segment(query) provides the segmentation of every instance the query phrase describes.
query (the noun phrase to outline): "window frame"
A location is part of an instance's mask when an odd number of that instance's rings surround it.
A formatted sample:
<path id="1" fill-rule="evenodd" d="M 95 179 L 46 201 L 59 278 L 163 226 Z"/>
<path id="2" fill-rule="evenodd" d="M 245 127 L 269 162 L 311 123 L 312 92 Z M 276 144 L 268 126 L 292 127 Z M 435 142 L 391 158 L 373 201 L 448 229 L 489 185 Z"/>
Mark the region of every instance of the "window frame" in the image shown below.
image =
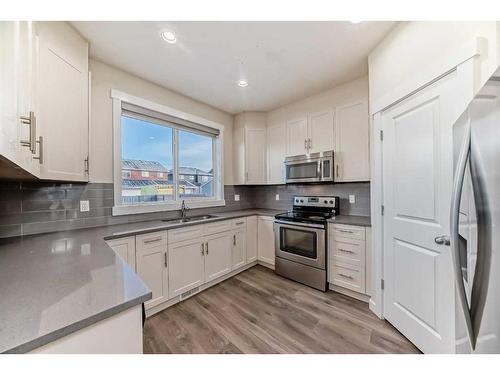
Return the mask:
<path id="1" fill-rule="evenodd" d="M 177 210 L 181 208 L 182 199 L 179 201 L 178 178 L 178 166 L 174 166 L 174 197 L 172 201 L 159 203 L 155 202 L 127 205 L 122 203 L 122 142 L 121 133 L 122 102 L 128 103 L 205 126 L 219 130 L 219 136 L 213 138 L 213 167 L 214 195 L 210 197 L 183 198 L 190 208 L 200 208 L 225 206 L 224 193 L 223 165 L 224 155 L 224 126 L 213 121 L 138 97 L 113 89 L 110 95 L 112 100 L 113 122 L 113 162 L 114 204 L 112 212 L 113 216 L 132 214 L 157 212 Z M 178 162 L 178 142 L 177 136 L 174 136 L 173 142 L 174 162 Z M 193 128 L 194 133 L 198 132 Z"/>

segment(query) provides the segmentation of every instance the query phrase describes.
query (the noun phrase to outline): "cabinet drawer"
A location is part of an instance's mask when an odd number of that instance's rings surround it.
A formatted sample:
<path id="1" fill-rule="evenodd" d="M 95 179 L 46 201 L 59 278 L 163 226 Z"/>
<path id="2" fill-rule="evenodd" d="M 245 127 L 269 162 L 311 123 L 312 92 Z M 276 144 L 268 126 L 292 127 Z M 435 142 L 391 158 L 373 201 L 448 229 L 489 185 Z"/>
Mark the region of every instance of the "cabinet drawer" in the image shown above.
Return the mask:
<path id="1" fill-rule="evenodd" d="M 174 243 L 194 239 L 200 239 L 203 235 L 203 225 L 197 225 L 195 226 L 189 226 L 181 228 L 169 230 L 168 233 L 168 243 Z"/>
<path id="2" fill-rule="evenodd" d="M 336 238 L 330 240 L 330 250 L 329 257 L 330 257 L 337 261 L 360 265 L 365 265 L 365 241 L 363 241 L 347 238 Z"/>
<path id="3" fill-rule="evenodd" d="M 339 224 L 334 224 L 329 228 L 331 229 L 329 232 L 331 237 L 332 235 L 336 238 L 341 237 L 356 239 L 365 241 L 365 228 L 363 227 L 347 225 Z"/>
<path id="4" fill-rule="evenodd" d="M 205 235 L 209 235 L 218 233 L 231 230 L 231 220 L 226 220 L 222 221 L 219 221 L 205 224 L 204 227 L 204 231 Z"/>
<path id="5" fill-rule="evenodd" d="M 231 225 L 233 229 L 245 228 L 246 226 L 246 218 L 237 218 L 239 219 L 234 219 L 231 221 Z"/>
<path id="6" fill-rule="evenodd" d="M 161 231 L 159 232 L 154 232 L 136 236 L 136 246 L 138 250 L 148 249 L 161 246 L 166 246 L 167 242 L 167 231 Z"/>
<path id="7" fill-rule="evenodd" d="M 364 267 L 337 262 L 330 262 L 329 267 L 329 282 L 335 285 L 339 286 L 361 293 L 365 293 L 365 278 Z"/>

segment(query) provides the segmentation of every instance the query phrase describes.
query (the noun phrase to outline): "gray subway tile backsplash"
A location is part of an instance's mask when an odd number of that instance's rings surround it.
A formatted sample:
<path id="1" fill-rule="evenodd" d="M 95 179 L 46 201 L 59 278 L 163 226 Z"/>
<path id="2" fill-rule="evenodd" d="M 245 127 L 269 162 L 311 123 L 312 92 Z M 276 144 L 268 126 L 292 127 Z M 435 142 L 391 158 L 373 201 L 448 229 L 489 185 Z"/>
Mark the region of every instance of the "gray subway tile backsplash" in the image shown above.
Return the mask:
<path id="1" fill-rule="evenodd" d="M 113 183 L 87 183 L 20 182 L 2 181 L 0 185 L 0 238 L 82 228 L 178 217 L 178 211 L 119 216 L 112 216 L 113 196 Z M 226 205 L 223 207 L 195 209 L 192 214 L 206 214 L 225 211 L 254 208 L 266 208 L 286 211 L 291 207 L 293 195 L 335 195 L 340 197 L 340 210 L 342 214 L 368 216 L 370 212 L 370 183 L 348 183 L 346 184 L 241 186 L 226 185 L 224 191 Z M 79 212 L 79 200 L 89 200 L 90 212 Z M 356 195 L 356 204 L 350 204 L 348 198 L 349 193 Z M 240 201 L 233 200 L 235 193 L 240 195 Z M 278 193 L 280 200 L 274 199 Z"/>

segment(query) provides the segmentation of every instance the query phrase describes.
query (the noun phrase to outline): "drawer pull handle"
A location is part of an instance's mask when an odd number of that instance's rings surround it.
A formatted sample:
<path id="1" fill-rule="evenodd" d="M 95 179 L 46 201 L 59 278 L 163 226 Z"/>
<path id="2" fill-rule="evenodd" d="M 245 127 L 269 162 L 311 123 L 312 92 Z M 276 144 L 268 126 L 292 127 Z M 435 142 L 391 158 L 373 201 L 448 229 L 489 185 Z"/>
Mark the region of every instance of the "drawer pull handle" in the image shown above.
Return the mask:
<path id="1" fill-rule="evenodd" d="M 143 243 L 146 244 L 157 242 L 162 240 L 162 237 L 158 237 L 153 239 L 144 240 Z"/>
<path id="2" fill-rule="evenodd" d="M 234 224 L 238 225 L 242 225 L 245 223 L 243 222 L 237 222 Z"/>
<path id="3" fill-rule="evenodd" d="M 340 273 L 338 275 L 344 278 L 352 280 L 355 279 L 351 276 Z"/>
<path id="4" fill-rule="evenodd" d="M 337 230 L 343 233 L 348 233 L 353 234 L 354 232 L 350 230 L 339 229 Z"/>
<path id="5" fill-rule="evenodd" d="M 343 249 L 339 248 L 338 250 L 342 252 L 351 254 L 355 254 L 355 252 L 353 251 Z"/>

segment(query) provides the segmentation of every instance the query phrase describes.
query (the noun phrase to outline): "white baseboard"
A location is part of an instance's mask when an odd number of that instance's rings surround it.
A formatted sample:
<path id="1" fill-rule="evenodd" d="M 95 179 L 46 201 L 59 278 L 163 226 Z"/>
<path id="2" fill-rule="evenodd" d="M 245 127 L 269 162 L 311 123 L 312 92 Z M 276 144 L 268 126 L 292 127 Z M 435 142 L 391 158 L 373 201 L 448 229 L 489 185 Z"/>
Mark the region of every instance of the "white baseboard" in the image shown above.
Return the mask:
<path id="1" fill-rule="evenodd" d="M 274 270 L 275 269 L 275 265 L 261 260 L 258 260 L 257 262 L 258 264 L 270 269 Z"/>
<path id="2" fill-rule="evenodd" d="M 369 303 L 370 297 L 370 296 L 350 290 L 330 283 L 328 285 L 330 290 L 346 295 L 364 302 Z"/>

